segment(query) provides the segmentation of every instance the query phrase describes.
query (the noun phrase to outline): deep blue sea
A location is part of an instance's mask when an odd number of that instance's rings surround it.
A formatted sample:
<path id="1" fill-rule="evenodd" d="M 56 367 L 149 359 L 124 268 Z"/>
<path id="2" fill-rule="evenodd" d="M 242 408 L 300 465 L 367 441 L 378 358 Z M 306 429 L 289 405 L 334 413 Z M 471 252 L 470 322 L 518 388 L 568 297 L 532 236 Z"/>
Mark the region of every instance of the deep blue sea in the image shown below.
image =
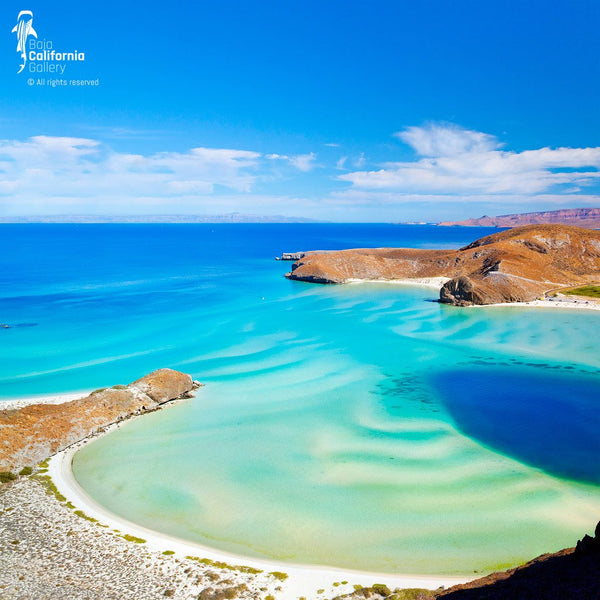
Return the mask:
<path id="1" fill-rule="evenodd" d="M 273 260 L 284 251 L 394 246 L 429 248 L 459 247 L 496 230 L 426 226 L 322 224 L 197 224 L 191 225 L 0 225 L 0 322 L 10 327 L 0 329 L 0 399 L 85 390 L 130 382 L 158 367 L 185 370 L 204 383 L 194 399 L 137 420 L 85 447 L 74 459 L 75 476 L 88 493 L 116 513 L 153 528 L 242 554 L 379 571 L 423 573 L 469 573 L 507 566 L 572 544 L 600 518 L 600 399 L 600 312 L 524 307 L 457 308 L 438 304 L 434 289 L 390 284 L 314 285 L 283 278 L 292 264 Z"/>

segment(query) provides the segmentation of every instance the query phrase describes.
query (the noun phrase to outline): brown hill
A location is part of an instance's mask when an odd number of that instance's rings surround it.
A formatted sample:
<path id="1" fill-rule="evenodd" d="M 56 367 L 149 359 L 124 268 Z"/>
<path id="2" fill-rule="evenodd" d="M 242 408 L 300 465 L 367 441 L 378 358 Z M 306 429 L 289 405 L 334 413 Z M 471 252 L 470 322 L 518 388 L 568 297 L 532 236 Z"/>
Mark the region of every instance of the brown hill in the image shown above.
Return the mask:
<path id="1" fill-rule="evenodd" d="M 564 209 L 552 211 L 535 212 L 503 215 L 494 217 L 484 216 L 480 218 L 476 218 L 453 222 L 449 221 L 439 223 L 440 226 L 470 226 L 493 227 L 514 227 L 532 224 L 564 224 L 588 228 L 600 228 L 600 208 L 577 208 L 575 209 Z"/>
<path id="2" fill-rule="evenodd" d="M 443 277 L 449 279 L 440 290 L 440 302 L 462 306 L 476 304 L 531 301 L 550 290 L 575 285 L 600 282 L 600 231 L 561 225 L 531 225 L 501 232 L 482 238 L 458 250 L 432 250 L 397 248 L 360 249 L 326 252 L 309 252 L 292 266 L 292 272 L 285 275 L 290 279 L 319 283 L 343 283 L 353 280 L 395 280 Z"/>

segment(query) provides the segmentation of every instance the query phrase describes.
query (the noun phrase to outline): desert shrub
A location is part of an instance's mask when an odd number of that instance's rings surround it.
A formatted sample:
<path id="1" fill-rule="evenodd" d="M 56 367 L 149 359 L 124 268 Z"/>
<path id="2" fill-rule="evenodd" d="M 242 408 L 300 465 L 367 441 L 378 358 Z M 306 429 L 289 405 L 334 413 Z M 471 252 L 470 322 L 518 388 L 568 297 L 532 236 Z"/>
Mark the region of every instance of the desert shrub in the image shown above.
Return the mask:
<path id="1" fill-rule="evenodd" d="M 392 594 L 392 591 L 384 584 L 376 584 L 378 583 L 374 584 L 373 585 L 371 589 L 375 592 L 382 596 L 386 597 Z"/>
<path id="2" fill-rule="evenodd" d="M 136 543 L 146 543 L 146 540 L 129 534 L 125 534 L 121 536 L 121 537 L 127 541 L 133 542 Z"/>

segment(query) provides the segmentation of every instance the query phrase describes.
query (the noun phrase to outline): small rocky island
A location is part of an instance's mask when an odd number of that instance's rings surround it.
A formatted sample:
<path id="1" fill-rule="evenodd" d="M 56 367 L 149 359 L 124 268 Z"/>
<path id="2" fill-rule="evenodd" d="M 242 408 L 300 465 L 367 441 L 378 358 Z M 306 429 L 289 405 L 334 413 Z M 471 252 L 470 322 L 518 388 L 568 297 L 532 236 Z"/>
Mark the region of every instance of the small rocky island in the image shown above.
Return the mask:
<path id="1" fill-rule="evenodd" d="M 576 285 L 594 284 L 600 282 L 600 231 L 565 225 L 530 225 L 499 232 L 479 239 L 458 250 L 438 250 L 399 248 L 356 249 L 326 252 L 307 252 L 292 265 L 292 272 L 285 274 L 289 279 L 326 284 L 339 284 L 354 281 L 402 281 L 442 278 L 439 301 L 458 306 L 481 305 L 532 301 L 551 291 Z"/>

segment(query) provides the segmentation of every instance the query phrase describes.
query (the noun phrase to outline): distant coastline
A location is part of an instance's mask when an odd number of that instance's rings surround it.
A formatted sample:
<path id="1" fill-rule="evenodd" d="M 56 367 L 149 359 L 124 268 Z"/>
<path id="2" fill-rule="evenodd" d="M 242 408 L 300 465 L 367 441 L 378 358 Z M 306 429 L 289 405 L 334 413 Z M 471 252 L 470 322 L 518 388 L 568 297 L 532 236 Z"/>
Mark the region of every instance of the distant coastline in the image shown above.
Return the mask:
<path id="1" fill-rule="evenodd" d="M 509 214 L 492 217 L 485 215 L 481 217 L 458 221 L 441 221 L 438 226 L 488 227 L 509 228 L 520 226 L 539 224 L 562 224 L 594 229 L 600 228 L 600 208 L 574 208 L 549 211 Z"/>
<path id="2" fill-rule="evenodd" d="M 44 223 L 69 224 L 138 223 L 142 224 L 179 223 L 314 223 L 318 222 L 310 218 L 278 215 L 260 215 L 236 213 L 208 215 L 95 215 L 34 215 L 6 216 L 0 217 L 0 224 L 25 224 Z"/>

